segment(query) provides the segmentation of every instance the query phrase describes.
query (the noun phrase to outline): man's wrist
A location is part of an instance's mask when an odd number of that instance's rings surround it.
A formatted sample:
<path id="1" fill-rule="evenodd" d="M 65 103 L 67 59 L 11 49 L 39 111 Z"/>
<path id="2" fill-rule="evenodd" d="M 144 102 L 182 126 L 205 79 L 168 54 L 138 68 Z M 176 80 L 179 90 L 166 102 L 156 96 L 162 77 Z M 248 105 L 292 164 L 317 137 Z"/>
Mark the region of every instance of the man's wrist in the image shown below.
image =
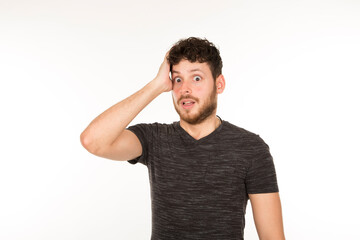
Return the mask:
<path id="1" fill-rule="evenodd" d="M 153 90 L 156 95 L 160 95 L 161 93 L 169 91 L 168 90 L 168 86 L 167 86 L 161 82 L 159 81 L 156 78 L 154 79 L 150 82 L 149 82 L 148 86 L 151 90 L 152 92 Z"/>

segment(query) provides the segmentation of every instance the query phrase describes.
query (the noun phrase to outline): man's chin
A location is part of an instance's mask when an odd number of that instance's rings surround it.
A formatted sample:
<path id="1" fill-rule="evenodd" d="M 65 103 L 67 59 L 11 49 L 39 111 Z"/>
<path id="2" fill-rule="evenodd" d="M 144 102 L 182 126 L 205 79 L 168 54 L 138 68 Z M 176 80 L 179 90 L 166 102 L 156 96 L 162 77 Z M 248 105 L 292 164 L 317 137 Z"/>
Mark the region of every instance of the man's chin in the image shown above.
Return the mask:
<path id="1" fill-rule="evenodd" d="M 196 124 L 200 124 L 205 119 L 201 119 L 200 115 L 198 113 L 197 115 L 195 114 L 192 115 L 188 114 L 181 114 L 179 115 L 181 120 L 189 124 L 196 125 Z"/>
<path id="2" fill-rule="evenodd" d="M 192 112 L 194 111 L 190 110 L 180 109 L 176 108 L 176 110 L 181 120 L 189 123 L 196 121 L 197 117 L 198 119 L 198 114 Z"/>
<path id="3" fill-rule="evenodd" d="M 196 109 L 193 109 L 189 111 L 181 111 L 184 109 L 176 109 L 179 116 L 181 120 L 187 123 L 192 125 L 196 125 L 201 123 L 205 121 L 208 117 L 212 115 L 216 108 L 216 103 L 211 105 L 210 105 L 206 108 L 199 111 L 193 111 Z"/>

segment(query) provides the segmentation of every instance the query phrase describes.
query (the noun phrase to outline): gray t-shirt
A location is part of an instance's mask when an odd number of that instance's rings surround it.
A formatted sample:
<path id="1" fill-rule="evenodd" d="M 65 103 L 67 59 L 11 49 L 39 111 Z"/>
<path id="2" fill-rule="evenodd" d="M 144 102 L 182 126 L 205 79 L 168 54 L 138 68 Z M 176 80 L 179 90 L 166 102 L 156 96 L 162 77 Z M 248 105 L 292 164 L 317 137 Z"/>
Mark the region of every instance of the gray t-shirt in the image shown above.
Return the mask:
<path id="1" fill-rule="evenodd" d="M 128 128 L 138 137 L 142 145 L 143 151 L 141 156 L 128 162 L 132 164 L 139 162 L 147 166 L 149 174 L 152 210 L 152 231 L 151 240 L 243 240 L 245 221 L 244 217 L 249 194 L 278 192 L 278 187 L 275 169 L 268 145 L 257 135 L 223 120 L 221 125 L 209 135 L 197 140 L 192 137 L 176 121 L 172 124 L 162 124 L 158 123 L 134 125 Z"/>

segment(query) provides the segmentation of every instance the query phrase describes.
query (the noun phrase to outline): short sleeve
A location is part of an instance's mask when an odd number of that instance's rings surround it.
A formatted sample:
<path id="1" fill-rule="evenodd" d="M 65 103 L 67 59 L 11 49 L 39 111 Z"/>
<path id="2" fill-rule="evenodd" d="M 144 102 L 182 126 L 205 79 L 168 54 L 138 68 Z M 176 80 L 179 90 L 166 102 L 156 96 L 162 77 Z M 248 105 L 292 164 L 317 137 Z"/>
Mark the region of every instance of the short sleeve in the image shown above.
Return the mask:
<path id="1" fill-rule="evenodd" d="M 252 158 L 250 164 L 246 177 L 246 185 L 247 193 L 249 194 L 266 193 L 277 192 L 279 191 L 277 181 L 276 173 L 274 164 L 273 159 L 271 155 L 269 150 L 269 146 L 258 136 L 258 138 L 251 147 L 253 152 Z"/>
<path id="2" fill-rule="evenodd" d="M 131 164 L 135 164 L 139 162 L 147 166 L 148 164 L 149 148 L 150 150 L 151 146 L 148 146 L 153 142 L 152 140 L 153 132 L 153 128 L 151 124 L 138 124 L 128 127 L 127 129 L 134 133 L 136 135 L 140 142 L 142 147 L 142 155 L 134 159 L 127 161 Z"/>

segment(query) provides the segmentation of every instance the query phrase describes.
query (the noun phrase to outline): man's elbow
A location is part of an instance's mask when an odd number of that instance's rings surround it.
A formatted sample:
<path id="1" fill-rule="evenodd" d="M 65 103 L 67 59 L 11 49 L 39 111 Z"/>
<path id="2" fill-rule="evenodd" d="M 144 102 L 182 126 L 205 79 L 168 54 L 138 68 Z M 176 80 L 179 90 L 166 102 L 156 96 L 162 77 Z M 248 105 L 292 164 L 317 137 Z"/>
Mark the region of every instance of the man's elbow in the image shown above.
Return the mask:
<path id="1" fill-rule="evenodd" d="M 83 147 L 89 152 L 95 155 L 97 155 L 99 151 L 99 148 L 90 136 L 89 136 L 85 131 L 81 133 L 80 137 L 80 141 Z"/>

